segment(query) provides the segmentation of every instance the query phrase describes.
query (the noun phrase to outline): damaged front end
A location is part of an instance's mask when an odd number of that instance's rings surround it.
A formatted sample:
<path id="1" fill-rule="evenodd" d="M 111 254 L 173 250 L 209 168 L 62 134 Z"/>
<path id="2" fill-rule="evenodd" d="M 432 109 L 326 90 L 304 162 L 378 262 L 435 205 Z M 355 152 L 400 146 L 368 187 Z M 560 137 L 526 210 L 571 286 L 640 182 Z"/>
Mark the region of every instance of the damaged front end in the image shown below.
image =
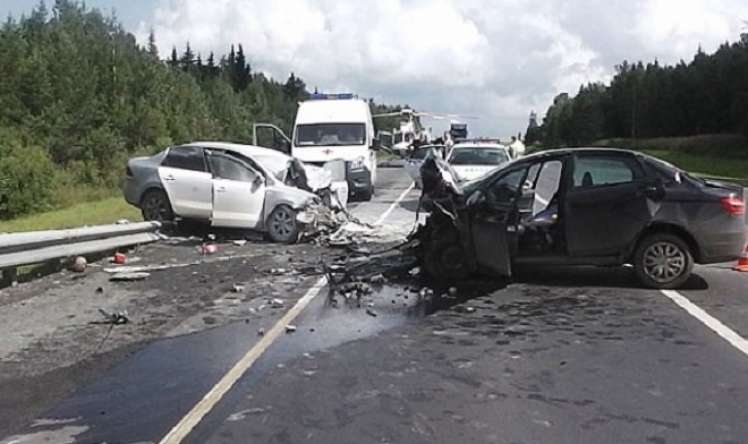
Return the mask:
<path id="1" fill-rule="evenodd" d="M 418 244 L 417 253 L 425 271 L 434 278 L 448 280 L 465 278 L 477 268 L 475 257 L 470 239 L 470 228 L 466 197 L 463 189 L 458 182 L 455 172 L 446 162 L 439 158 L 429 157 L 423 164 L 420 171 L 423 187 L 421 199 L 421 206 L 431 211 L 426 220 L 411 237 Z"/>

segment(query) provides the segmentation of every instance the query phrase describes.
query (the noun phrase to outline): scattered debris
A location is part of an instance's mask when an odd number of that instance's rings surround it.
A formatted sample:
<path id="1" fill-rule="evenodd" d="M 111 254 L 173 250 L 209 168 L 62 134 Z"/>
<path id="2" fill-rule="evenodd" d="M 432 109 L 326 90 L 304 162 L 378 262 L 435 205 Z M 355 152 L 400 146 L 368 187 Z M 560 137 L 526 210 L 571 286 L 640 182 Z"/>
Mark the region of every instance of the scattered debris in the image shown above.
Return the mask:
<path id="1" fill-rule="evenodd" d="M 115 325 L 121 325 L 129 323 L 129 319 L 127 311 L 115 312 L 110 313 L 103 309 L 99 307 L 99 311 L 105 319 L 105 323 Z"/>
<path id="2" fill-rule="evenodd" d="M 232 291 L 235 293 L 240 293 L 244 292 L 245 288 L 245 286 L 244 285 L 234 284 L 232 288 Z"/>
<path id="3" fill-rule="evenodd" d="M 123 272 L 114 274 L 110 277 L 110 281 L 136 281 L 143 280 L 149 277 L 151 273 L 143 272 Z"/>
<path id="4" fill-rule="evenodd" d="M 116 221 L 115 224 L 120 225 L 121 225 L 129 224 L 131 222 L 127 219 L 120 219 Z"/>
<path id="5" fill-rule="evenodd" d="M 261 328 L 257 330 L 258 337 L 259 336 L 264 336 L 265 332 L 264 328 Z"/>
<path id="6" fill-rule="evenodd" d="M 477 310 L 475 309 L 477 308 L 468 306 L 469 307 L 465 307 L 464 310 L 467 313 L 473 313 Z"/>
<path id="7" fill-rule="evenodd" d="M 367 314 L 373 317 L 377 317 L 378 315 L 373 309 L 369 308 L 367 308 L 366 311 Z"/>
<path id="8" fill-rule="evenodd" d="M 103 287 L 97 287 L 95 291 L 95 293 L 103 293 L 104 290 Z"/>
<path id="9" fill-rule="evenodd" d="M 457 288 L 455 287 L 450 287 L 448 290 L 448 294 L 453 297 L 457 295 Z"/>
<path id="10" fill-rule="evenodd" d="M 276 308 L 280 308 L 284 306 L 284 302 L 283 300 L 278 298 L 275 298 L 271 300 L 271 307 Z"/>
<path id="11" fill-rule="evenodd" d="M 297 327 L 293 325 L 289 324 L 290 325 L 286 325 L 286 332 L 288 333 L 292 333 L 296 331 L 297 329 Z"/>
<path id="12" fill-rule="evenodd" d="M 209 255 L 214 254 L 218 251 L 218 246 L 215 244 L 203 244 L 200 248 L 200 250 L 201 254 L 205 255 Z"/>
<path id="13" fill-rule="evenodd" d="M 79 256 L 74 259 L 73 260 L 70 265 L 70 270 L 74 272 L 81 273 L 85 272 L 86 269 L 88 264 L 86 258 L 81 256 Z"/>
<path id="14" fill-rule="evenodd" d="M 236 246 L 244 246 L 247 242 L 247 240 L 245 239 L 238 239 L 240 240 L 236 240 L 232 241 L 232 244 Z"/>
<path id="15" fill-rule="evenodd" d="M 383 284 L 386 280 L 383 274 L 379 273 L 369 278 L 369 282 L 375 284 Z"/>
<path id="16" fill-rule="evenodd" d="M 112 258 L 111 262 L 122 265 L 126 263 L 127 261 L 127 257 L 124 253 L 116 252 Z"/>

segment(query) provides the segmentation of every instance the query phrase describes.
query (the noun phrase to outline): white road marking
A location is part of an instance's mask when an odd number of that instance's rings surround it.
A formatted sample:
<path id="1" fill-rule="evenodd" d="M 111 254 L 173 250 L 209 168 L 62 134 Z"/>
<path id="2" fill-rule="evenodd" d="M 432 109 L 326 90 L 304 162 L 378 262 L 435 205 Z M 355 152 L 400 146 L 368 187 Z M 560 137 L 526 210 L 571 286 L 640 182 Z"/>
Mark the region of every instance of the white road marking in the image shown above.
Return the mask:
<path id="1" fill-rule="evenodd" d="M 410 192 L 414 187 L 415 183 L 411 183 L 408 188 L 407 187 L 396 200 L 396 201 L 392 203 L 390 207 L 378 218 L 374 225 L 380 225 L 390 214 L 396 207 Z"/>
<path id="2" fill-rule="evenodd" d="M 180 444 L 184 439 L 217 404 L 244 374 L 262 355 L 273 343 L 278 337 L 285 333 L 286 326 L 290 324 L 309 304 L 321 291 L 326 283 L 326 277 L 321 277 L 290 310 L 254 345 L 182 419 L 160 440 L 159 444 Z M 394 209 L 407 195 L 412 190 L 414 183 L 408 187 L 377 221 L 377 225 L 381 224 Z"/>
<path id="3" fill-rule="evenodd" d="M 712 330 L 744 354 L 748 355 L 748 341 L 744 338 L 686 298 L 675 290 L 661 290 L 662 293 L 687 312 Z"/>

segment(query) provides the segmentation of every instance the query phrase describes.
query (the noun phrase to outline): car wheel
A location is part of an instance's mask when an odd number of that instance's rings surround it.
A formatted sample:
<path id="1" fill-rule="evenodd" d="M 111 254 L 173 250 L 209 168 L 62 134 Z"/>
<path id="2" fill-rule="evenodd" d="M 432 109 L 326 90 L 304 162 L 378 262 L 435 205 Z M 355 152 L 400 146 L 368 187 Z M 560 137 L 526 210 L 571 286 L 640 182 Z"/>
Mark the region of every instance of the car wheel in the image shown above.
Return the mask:
<path id="1" fill-rule="evenodd" d="M 468 277 L 471 272 L 463 246 L 458 242 L 449 238 L 443 239 L 436 238 L 425 252 L 424 259 L 424 265 L 426 272 L 430 274 L 433 278 L 440 280 L 459 280 Z"/>
<path id="2" fill-rule="evenodd" d="M 164 222 L 174 220 L 174 214 L 167 195 L 163 190 L 150 190 L 146 192 L 141 200 L 141 212 L 144 220 L 149 221 L 153 221 Z"/>
<path id="3" fill-rule="evenodd" d="M 296 211 L 287 205 L 278 205 L 271 213 L 267 221 L 267 229 L 269 237 L 275 242 L 284 243 L 292 243 L 296 242 L 298 238 L 299 230 L 296 218 Z"/>
<path id="4" fill-rule="evenodd" d="M 693 258 L 688 246 L 679 236 L 663 233 L 646 236 L 638 245 L 634 255 L 634 270 L 641 283 L 647 287 L 659 289 L 669 289 L 676 288 L 684 284 L 690 276 L 693 266 Z"/>

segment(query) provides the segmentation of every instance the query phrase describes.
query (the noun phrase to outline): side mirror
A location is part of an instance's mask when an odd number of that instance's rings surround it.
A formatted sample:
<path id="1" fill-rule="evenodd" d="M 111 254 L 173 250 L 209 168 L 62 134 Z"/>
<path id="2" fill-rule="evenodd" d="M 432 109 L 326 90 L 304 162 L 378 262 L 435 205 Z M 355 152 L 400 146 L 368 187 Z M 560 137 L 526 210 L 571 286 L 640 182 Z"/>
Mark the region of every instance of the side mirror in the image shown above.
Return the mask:
<path id="1" fill-rule="evenodd" d="M 253 181 L 253 185 L 256 187 L 263 186 L 261 185 L 265 185 L 266 181 L 265 179 L 262 175 L 258 174 Z"/>

